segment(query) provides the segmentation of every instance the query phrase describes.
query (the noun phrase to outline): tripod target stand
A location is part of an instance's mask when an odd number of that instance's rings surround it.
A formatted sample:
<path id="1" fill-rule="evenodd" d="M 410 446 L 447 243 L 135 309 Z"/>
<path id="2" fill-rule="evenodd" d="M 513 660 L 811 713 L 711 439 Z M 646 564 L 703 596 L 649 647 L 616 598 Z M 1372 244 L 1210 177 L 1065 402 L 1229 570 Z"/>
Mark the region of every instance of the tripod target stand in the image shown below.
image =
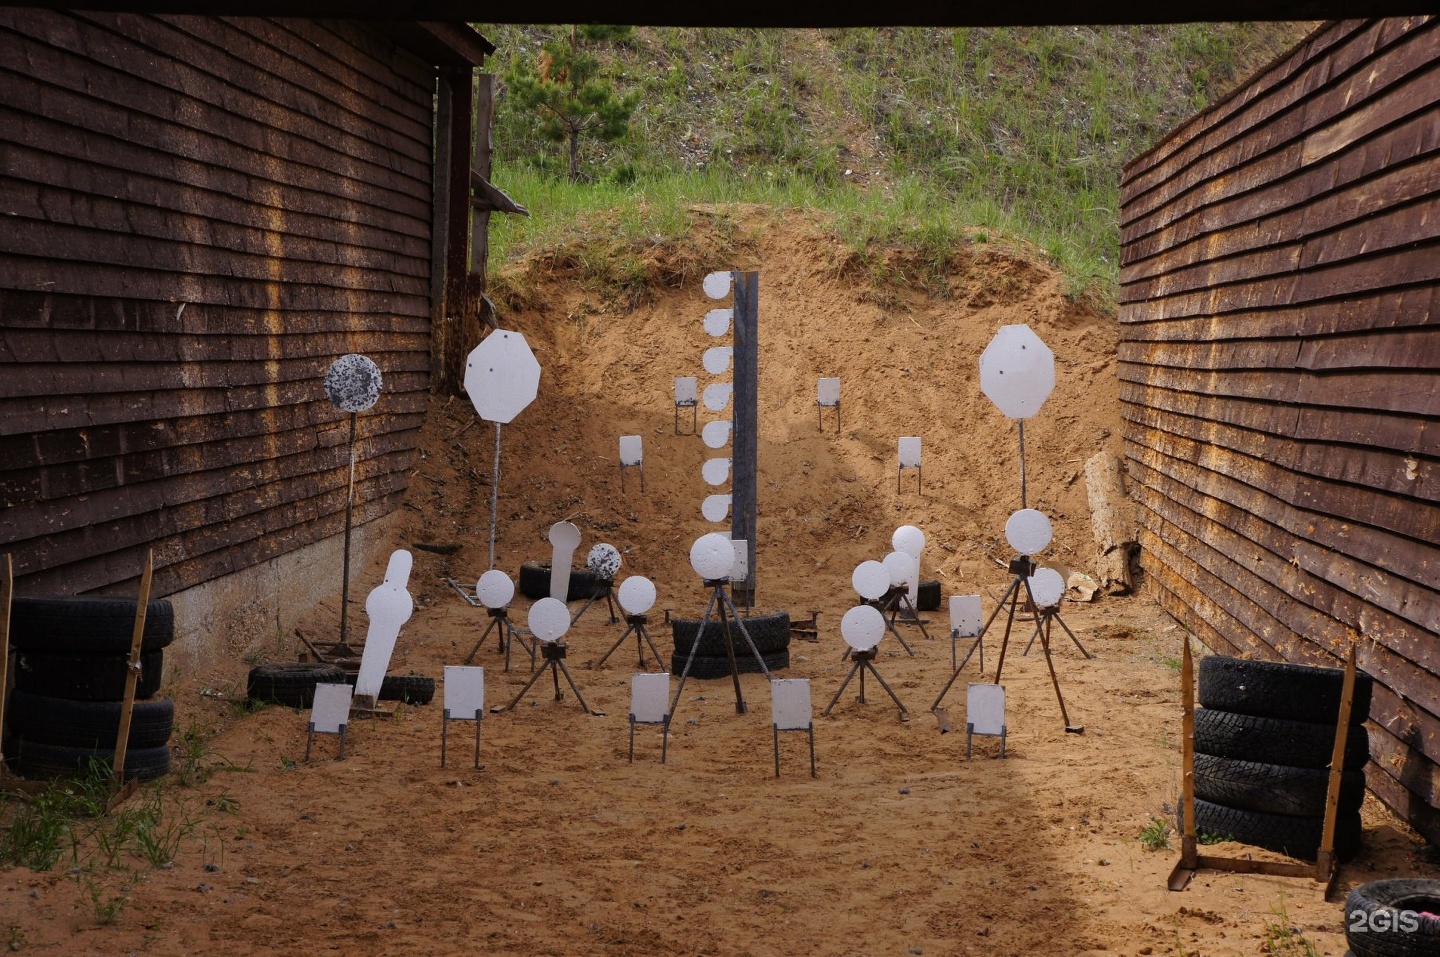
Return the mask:
<path id="1" fill-rule="evenodd" d="M 744 624 L 726 588 L 736 561 L 735 548 L 730 538 L 718 533 L 709 533 L 698 538 L 691 549 L 690 558 L 692 567 L 710 590 L 710 596 L 671 703 L 670 714 L 674 714 L 695 658 L 701 646 L 713 611 L 720 625 L 735 691 L 737 714 L 745 714 L 748 710 L 741 687 L 734 643 L 730 628 L 732 622 L 736 626 L 767 680 L 771 678 L 769 669 Z"/>
<path id="2" fill-rule="evenodd" d="M 464 665 L 470 665 L 478 651 L 492 631 L 497 632 L 498 642 L 497 651 L 505 655 L 504 671 L 509 671 L 511 643 L 517 637 L 530 657 L 532 672 L 535 666 L 536 650 L 534 642 L 525 641 L 522 630 L 513 627 L 508 616 L 508 606 L 514 595 L 515 585 L 504 572 L 494 569 L 484 573 L 478 581 L 473 595 L 468 592 L 453 578 L 445 579 L 471 607 L 486 607 L 491 620 L 479 637 L 464 661 Z"/>
<path id="3" fill-rule="evenodd" d="M 563 700 L 559 679 L 562 673 L 584 711 L 593 716 L 603 716 L 603 712 L 595 711 L 589 707 L 565 664 L 567 645 L 559 640 L 569 628 L 569 609 L 558 599 L 542 598 L 531 607 L 529 622 L 531 631 L 535 634 L 544 663 L 531 677 L 518 694 L 507 704 L 491 708 L 491 713 L 499 713 L 513 708 L 548 670 L 554 681 L 554 700 Z"/>
<path id="4" fill-rule="evenodd" d="M 850 682 L 858 673 L 860 677 L 858 702 L 865 703 L 865 671 L 869 671 L 886 691 L 899 710 L 901 721 L 908 720 L 908 710 L 874 666 L 874 661 L 878 655 L 878 643 L 883 636 L 887 627 L 882 614 L 873 605 L 863 604 L 855 607 L 846 613 L 841 622 L 842 635 L 849 646 L 847 657 L 854 663 L 821 717 L 828 716 Z"/>
<path id="5" fill-rule="evenodd" d="M 657 665 L 663 665 L 663 659 L 647 630 L 648 613 L 656 598 L 656 591 L 652 582 L 644 577 L 632 576 L 621 584 L 618 594 L 620 605 L 626 613 L 627 629 L 592 667 L 599 668 L 624 642 L 629 635 L 635 634 L 639 668 L 646 668 L 644 649 L 647 643 L 656 659 Z"/>

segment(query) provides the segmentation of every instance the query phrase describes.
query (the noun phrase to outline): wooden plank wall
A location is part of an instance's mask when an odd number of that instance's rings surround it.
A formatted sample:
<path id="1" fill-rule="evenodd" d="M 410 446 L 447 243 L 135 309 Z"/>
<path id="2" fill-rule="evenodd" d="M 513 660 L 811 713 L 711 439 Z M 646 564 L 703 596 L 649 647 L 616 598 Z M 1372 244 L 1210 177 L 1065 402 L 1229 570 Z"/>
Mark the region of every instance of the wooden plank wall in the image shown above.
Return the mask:
<path id="1" fill-rule="evenodd" d="M 1359 665 L 1378 681 L 1371 713 L 1371 790 L 1434 841 L 1440 841 L 1440 387 L 1440 20 L 1419 18 L 1328 23 L 1286 57 L 1128 165 L 1122 181 L 1121 375 L 1128 465 L 1142 507 L 1144 566 L 1161 602 L 1219 653 L 1334 666 L 1357 636 Z"/>
<path id="2" fill-rule="evenodd" d="M 158 594 L 171 594 L 341 532 L 348 474 L 348 417 L 325 400 L 321 377 L 335 357 L 355 351 L 371 356 L 384 371 L 383 397 L 360 421 L 357 521 L 364 522 L 397 507 L 422 421 L 429 378 L 433 69 L 374 30 L 348 21 L 239 19 L 0 8 L 0 435 L 0 551 L 14 554 L 20 594 L 67 594 L 111 590 L 138 577 L 146 547 L 156 547 Z"/>

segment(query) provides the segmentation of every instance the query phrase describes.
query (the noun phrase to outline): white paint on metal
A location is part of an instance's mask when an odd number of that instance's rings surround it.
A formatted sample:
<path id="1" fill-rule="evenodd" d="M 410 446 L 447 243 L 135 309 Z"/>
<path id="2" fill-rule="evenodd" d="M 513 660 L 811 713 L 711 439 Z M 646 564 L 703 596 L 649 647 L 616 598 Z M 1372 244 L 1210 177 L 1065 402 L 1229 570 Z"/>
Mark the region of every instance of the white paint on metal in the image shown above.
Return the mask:
<path id="1" fill-rule="evenodd" d="M 677 407 L 687 407 L 696 405 L 698 401 L 698 378 L 693 376 L 677 376 L 675 380 L 675 403 Z"/>
<path id="2" fill-rule="evenodd" d="M 1005 533 L 1007 540 L 1020 556 L 1027 556 L 1037 554 L 1045 549 L 1052 540 L 1053 530 L 1049 519 L 1041 511 L 1026 508 L 1012 513 L 1005 526 Z"/>
<path id="3" fill-rule="evenodd" d="M 713 458 L 706 461 L 702 467 L 702 476 L 705 482 L 712 486 L 719 486 L 724 484 L 729 478 L 732 462 L 730 457 Z"/>
<path id="4" fill-rule="evenodd" d="M 622 564 L 622 559 L 619 550 L 609 543 L 599 543 L 592 547 L 587 556 L 587 569 L 598 578 L 605 580 L 613 579 L 614 575 L 618 572 Z"/>
<path id="5" fill-rule="evenodd" d="M 414 603 L 406 588 L 413 563 L 411 554 L 403 549 L 396 549 L 390 558 L 384 580 L 368 595 L 365 606 L 370 621 L 355 686 L 355 695 L 378 697 L 400 629 L 413 613 Z"/>
<path id="6" fill-rule="evenodd" d="M 903 552 L 914 560 L 916 570 L 909 583 L 908 597 L 913 607 L 918 601 L 918 590 L 922 556 L 926 541 L 923 531 L 912 525 L 905 525 L 896 529 L 892 536 L 892 545 L 895 550 Z"/>
<path id="7" fill-rule="evenodd" d="M 566 633 L 570 626 L 570 613 L 564 601 L 547 596 L 537 601 L 531 606 L 528 617 L 528 623 L 530 630 L 541 642 L 555 642 Z"/>
<path id="8" fill-rule="evenodd" d="M 650 579 L 642 576 L 629 576 L 621 584 L 617 592 L 617 598 L 623 610 L 629 615 L 642 615 L 649 611 L 656 601 L 657 595 L 656 587 Z"/>
<path id="9" fill-rule="evenodd" d="M 982 630 L 982 612 L 981 595 L 966 595 L 964 596 L 950 596 L 949 603 L 951 633 L 956 637 L 966 638 L 977 637 Z"/>
<path id="10" fill-rule="evenodd" d="M 895 551 L 887 555 L 883 561 L 883 565 L 889 575 L 891 587 L 909 586 L 916 576 L 915 571 L 915 560 L 903 552 Z"/>
<path id="11" fill-rule="evenodd" d="M 668 715 L 670 684 L 670 673 L 639 673 L 632 676 L 630 713 L 636 722 L 656 724 L 665 722 Z"/>
<path id="12" fill-rule="evenodd" d="M 377 365 L 368 357 L 358 354 L 348 354 L 338 358 L 330 365 L 324 377 L 324 389 L 329 400 L 342 411 L 357 413 L 368 410 L 376 403 L 383 385 L 382 375 Z"/>
<path id="13" fill-rule="evenodd" d="M 562 521 L 551 526 L 548 533 L 548 539 L 552 546 L 550 596 L 563 602 L 567 599 L 573 556 L 581 540 L 580 530 L 573 523 Z"/>
<path id="14" fill-rule="evenodd" d="M 733 309 L 725 308 L 709 310 L 704 318 L 703 325 L 704 331 L 712 337 L 719 338 L 728 335 L 733 317 Z"/>
<path id="15" fill-rule="evenodd" d="M 717 346 L 706 350 L 702 358 L 702 364 L 707 373 L 714 375 L 724 374 L 730 368 L 733 355 L 733 346 Z"/>
<path id="16" fill-rule="evenodd" d="M 812 724 L 812 711 L 810 679 L 802 678 L 787 678 L 785 679 L 772 679 L 770 683 L 772 692 L 772 722 L 777 730 L 808 730 Z"/>
<path id="17" fill-rule="evenodd" d="M 730 440 L 733 424 L 732 420 L 715 420 L 705 424 L 702 430 L 702 439 L 707 448 L 716 449 L 724 447 Z"/>
<path id="18" fill-rule="evenodd" d="M 702 515 L 706 520 L 716 523 L 723 522 L 729 514 L 733 496 L 728 493 L 707 496 L 702 503 Z"/>
<path id="19" fill-rule="evenodd" d="M 852 585 L 863 599 L 871 601 L 881 598 L 890 588 L 891 573 L 881 561 L 868 560 L 857 565 L 852 575 Z"/>
<path id="20" fill-rule="evenodd" d="M 886 628 L 883 614 L 872 605 L 858 605 L 847 611 L 841 619 L 841 631 L 843 639 L 854 650 L 863 652 L 875 647 L 884 635 Z"/>
<path id="21" fill-rule="evenodd" d="M 709 273 L 705 276 L 702 284 L 705 295 L 712 300 L 719 300 L 729 295 L 732 282 L 732 271 L 717 271 Z"/>
<path id="22" fill-rule="evenodd" d="M 468 355 L 464 386 L 477 412 L 482 419 L 503 424 L 510 422 L 537 397 L 541 371 L 539 364 L 522 334 L 506 330 L 494 330 Z"/>
<path id="23" fill-rule="evenodd" d="M 718 412 L 724 410 L 729 403 L 733 392 L 733 383 L 714 383 L 706 386 L 703 392 L 703 401 L 707 410 Z"/>
<path id="24" fill-rule="evenodd" d="M 838 405 L 840 401 L 840 380 L 837 376 L 827 378 L 819 378 L 817 384 L 817 402 L 821 407 L 832 408 Z"/>
<path id="25" fill-rule="evenodd" d="M 1002 685 L 983 683 L 972 683 L 968 685 L 966 703 L 966 720 L 974 734 L 997 736 L 1005 732 L 1005 691 Z"/>
<path id="26" fill-rule="evenodd" d="M 315 732 L 321 733 L 338 734 L 347 725 L 352 699 L 352 689 L 349 684 L 324 682 L 316 684 L 311 711 L 311 724 Z"/>
<path id="27" fill-rule="evenodd" d="M 734 561 L 730 573 L 731 581 L 745 581 L 748 576 L 748 560 L 749 544 L 748 540 L 738 539 L 732 539 L 732 545 L 734 549 Z"/>
<path id="28" fill-rule="evenodd" d="M 487 608 L 496 609 L 505 607 L 513 600 L 515 589 L 514 583 L 504 571 L 493 569 L 482 574 L 477 583 L 476 590 L 477 596 Z"/>
<path id="29" fill-rule="evenodd" d="M 1065 581 L 1058 571 L 1047 567 L 1038 568 L 1034 575 L 1028 578 L 1029 591 L 1037 608 L 1051 608 L 1059 605 L 1065 590 Z"/>
<path id="30" fill-rule="evenodd" d="M 621 435 L 619 439 L 619 457 L 621 466 L 643 466 L 643 448 L 642 437 L 638 435 Z"/>
<path id="31" fill-rule="evenodd" d="M 442 700 L 442 711 L 446 713 L 449 720 L 482 720 L 484 712 L 484 668 L 477 666 L 445 665 L 443 671 Z"/>
<path id="32" fill-rule="evenodd" d="M 735 553 L 730 537 L 719 533 L 708 533 L 697 539 L 690 550 L 690 563 L 695 572 L 704 580 L 711 581 L 727 578 L 733 566 L 735 559 Z"/>
<path id="33" fill-rule="evenodd" d="M 921 442 L 921 437 L 899 437 L 898 444 L 898 450 L 899 464 L 901 468 L 920 468 L 922 455 Z"/>
<path id="34" fill-rule="evenodd" d="M 980 358 L 981 389 L 1004 415 L 1012 419 L 1026 419 L 1035 416 L 1055 387 L 1054 354 L 1027 325 L 1017 324 L 1002 327 L 987 346 Z"/>

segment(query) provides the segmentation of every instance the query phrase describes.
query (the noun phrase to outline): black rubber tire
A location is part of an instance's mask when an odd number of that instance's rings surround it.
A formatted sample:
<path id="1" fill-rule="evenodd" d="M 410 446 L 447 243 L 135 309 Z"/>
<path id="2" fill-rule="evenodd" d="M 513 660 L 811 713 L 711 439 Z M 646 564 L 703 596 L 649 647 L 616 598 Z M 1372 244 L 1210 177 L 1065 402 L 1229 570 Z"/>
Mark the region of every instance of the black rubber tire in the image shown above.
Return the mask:
<path id="1" fill-rule="evenodd" d="M 52 652 L 106 653 L 129 654 L 132 643 L 137 601 L 130 598 L 83 596 L 79 597 L 15 597 L 12 604 L 10 642 L 13 649 Z M 142 650 L 158 650 L 168 646 L 174 638 L 173 608 L 167 599 L 155 599 L 147 604 Z"/>
<path id="2" fill-rule="evenodd" d="M 1195 754 L 1194 784 L 1197 797 L 1233 808 L 1300 816 L 1317 816 L 1324 813 L 1330 771 L 1325 769 L 1303 768 L 1257 762 L 1243 761 L 1203 754 Z M 1365 791 L 1365 778 L 1362 771 L 1350 770 L 1342 773 L 1338 810 L 1343 814 L 1357 810 L 1362 803 Z"/>
<path id="3" fill-rule="evenodd" d="M 394 700 L 417 705 L 426 705 L 432 701 L 435 693 L 436 683 L 434 678 L 417 675 L 387 675 L 383 678 L 378 700 Z"/>
<path id="4" fill-rule="evenodd" d="M 521 595 L 536 600 L 550 596 L 550 583 L 551 567 L 549 562 L 525 562 L 520 567 L 518 578 L 518 589 Z M 571 568 L 566 600 L 570 602 L 587 600 L 594 595 L 598 580 L 594 574 L 587 569 L 577 569 Z"/>
<path id="5" fill-rule="evenodd" d="M 353 683 L 353 679 L 338 665 L 310 662 L 277 662 L 258 665 L 250 670 L 247 680 L 247 696 L 252 703 L 274 703 L 299 709 L 310 708 L 313 704 L 315 686 L 319 683 Z"/>
<path id="6" fill-rule="evenodd" d="M 1292 721 L 1241 714 L 1208 708 L 1195 710 L 1194 740 L 1196 752 L 1226 758 L 1308 768 L 1327 768 L 1331 761 L 1336 725 Z M 1344 766 L 1348 770 L 1360 770 L 1369 761 L 1368 730 L 1362 725 L 1353 725 L 1348 729 Z"/>
<path id="7" fill-rule="evenodd" d="M 1276 851 L 1301 860 L 1314 861 L 1317 856 L 1323 829 L 1323 817 L 1282 815 L 1229 807 L 1196 798 L 1197 835 L 1236 841 L 1252 846 Z M 1350 860 L 1359 851 L 1362 829 L 1360 815 L 1358 810 L 1337 815 L 1335 856 L 1342 862 Z M 1183 834 L 1183 804 L 1177 816 Z"/>
<path id="8" fill-rule="evenodd" d="M 942 601 L 941 587 L 939 580 L 921 580 L 918 585 L 916 605 L 917 611 L 935 611 L 940 609 Z"/>
<path id="9" fill-rule="evenodd" d="M 39 744 L 20 740 L 12 766 L 21 776 L 33 779 L 47 779 L 77 775 L 86 772 L 92 758 L 102 760 L 108 765 L 114 758 L 114 747 L 101 749 L 73 748 Z M 170 771 L 172 756 L 167 746 L 139 749 L 127 749 L 123 776 L 125 780 L 135 779 L 148 780 L 164 775 Z"/>
<path id="10" fill-rule="evenodd" d="M 791 640 L 790 617 L 786 611 L 776 611 L 768 614 L 742 617 L 742 623 L 761 656 L 788 649 Z M 677 619 L 671 621 L 673 648 L 676 655 L 682 658 L 690 654 L 700 629 L 701 619 Z M 717 617 L 711 616 L 696 654 L 700 657 L 726 657 L 724 631 Z M 740 631 L 732 626 L 730 634 L 737 654 L 749 654 L 749 649 Z"/>
<path id="11" fill-rule="evenodd" d="M 15 688 L 36 695 L 80 701 L 118 701 L 123 700 L 129 661 L 129 653 L 113 654 L 61 653 L 25 651 L 16 655 Z M 135 696 L 137 700 L 149 699 L 158 691 L 163 678 L 163 650 L 142 651 L 140 658 L 141 671 L 136 686 Z"/>
<path id="12" fill-rule="evenodd" d="M 37 695 L 16 689 L 10 693 L 7 726 L 22 741 L 40 744 L 88 749 L 114 747 L 119 728 L 122 702 L 78 701 Z M 157 698 L 146 701 L 136 701 L 132 709 L 127 748 L 142 749 L 164 746 L 173 732 L 174 702 L 167 698 Z"/>
<path id="13" fill-rule="evenodd" d="M 1347 897 L 1344 915 L 1347 942 L 1356 957 L 1417 957 L 1440 954 L 1440 918 L 1422 916 L 1421 912 L 1440 913 L 1440 879 L 1396 878 L 1369 882 L 1353 888 Z M 1404 920 L 1406 927 L 1396 926 L 1404 911 L 1412 915 Z M 1387 912 L 1381 920 L 1375 915 Z"/>
<path id="14" fill-rule="evenodd" d="M 696 655 L 691 662 L 688 678 L 705 679 L 729 678 L 731 674 L 730 662 L 727 656 L 711 657 Z M 788 648 L 762 655 L 766 668 L 772 672 L 788 668 L 790 664 L 790 656 Z M 752 654 L 748 652 L 736 655 L 736 665 L 738 673 L 761 673 L 762 669 Z M 688 659 L 684 655 L 674 654 L 671 661 L 671 671 L 674 676 L 678 677 L 683 673 Z"/>
<path id="15" fill-rule="evenodd" d="M 1338 718 L 1344 670 L 1212 655 L 1201 660 L 1199 668 L 1199 701 L 1203 707 L 1262 717 L 1333 725 Z M 1357 673 L 1351 716 L 1351 724 L 1361 724 L 1368 717 L 1373 689 L 1373 678 L 1363 671 Z"/>

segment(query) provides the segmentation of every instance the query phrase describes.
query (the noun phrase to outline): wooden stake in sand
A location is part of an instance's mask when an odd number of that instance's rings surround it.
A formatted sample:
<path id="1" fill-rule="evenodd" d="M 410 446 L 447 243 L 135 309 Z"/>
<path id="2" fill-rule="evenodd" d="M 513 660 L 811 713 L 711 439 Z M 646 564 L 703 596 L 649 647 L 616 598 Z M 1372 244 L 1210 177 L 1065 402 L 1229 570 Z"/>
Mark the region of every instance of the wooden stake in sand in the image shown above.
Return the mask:
<path id="1" fill-rule="evenodd" d="M 136 690 L 141 671 L 140 659 L 153 576 L 153 548 L 147 551 L 147 557 L 140 585 L 123 697 L 112 765 L 112 774 L 115 791 L 119 793 L 124 783 L 124 769 Z"/>

